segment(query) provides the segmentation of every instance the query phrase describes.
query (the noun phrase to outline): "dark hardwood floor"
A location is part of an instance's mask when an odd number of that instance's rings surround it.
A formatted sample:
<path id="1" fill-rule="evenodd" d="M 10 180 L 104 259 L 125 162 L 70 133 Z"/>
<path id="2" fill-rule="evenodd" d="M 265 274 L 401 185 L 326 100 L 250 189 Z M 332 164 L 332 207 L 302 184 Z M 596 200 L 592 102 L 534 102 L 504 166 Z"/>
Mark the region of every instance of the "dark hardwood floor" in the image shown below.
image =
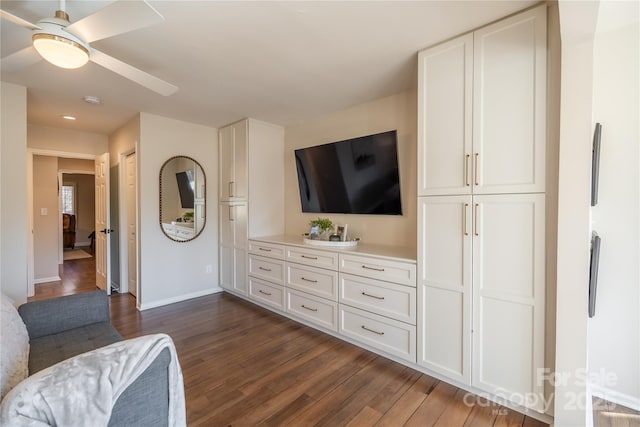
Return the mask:
<path id="1" fill-rule="evenodd" d="M 167 333 L 174 339 L 183 373 L 189 426 L 409 426 L 544 426 L 539 421 L 498 405 L 481 400 L 479 404 L 464 391 L 370 352 L 298 323 L 225 293 L 208 296 L 140 312 L 135 309 L 135 299 L 129 294 L 113 295 L 111 299 L 111 315 L 114 326 L 127 338 L 153 333 Z M 49 298 L 59 295 L 96 289 L 92 282 L 81 284 L 82 269 L 89 269 L 89 259 L 65 262 L 62 283 L 37 285 L 35 299 Z"/>

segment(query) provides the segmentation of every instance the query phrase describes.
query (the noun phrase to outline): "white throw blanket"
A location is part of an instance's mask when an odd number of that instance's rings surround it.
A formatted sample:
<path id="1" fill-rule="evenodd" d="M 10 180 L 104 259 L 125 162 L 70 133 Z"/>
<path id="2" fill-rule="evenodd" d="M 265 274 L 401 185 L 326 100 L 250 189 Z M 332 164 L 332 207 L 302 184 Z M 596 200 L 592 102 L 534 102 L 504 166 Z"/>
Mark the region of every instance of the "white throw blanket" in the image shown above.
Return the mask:
<path id="1" fill-rule="evenodd" d="M 34 374 L 20 383 L 6 395 L 0 404 L 0 426 L 107 426 L 113 406 L 118 398 L 147 368 L 156 358 L 164 348 L 168 348 L 171 354 L 169 370 L 169 427 L 186 426 L 185 401 L 182 374 L 173 342 L 170 337 L 164 334 L 156 334 L 123 341 L 73 357 Z"/>

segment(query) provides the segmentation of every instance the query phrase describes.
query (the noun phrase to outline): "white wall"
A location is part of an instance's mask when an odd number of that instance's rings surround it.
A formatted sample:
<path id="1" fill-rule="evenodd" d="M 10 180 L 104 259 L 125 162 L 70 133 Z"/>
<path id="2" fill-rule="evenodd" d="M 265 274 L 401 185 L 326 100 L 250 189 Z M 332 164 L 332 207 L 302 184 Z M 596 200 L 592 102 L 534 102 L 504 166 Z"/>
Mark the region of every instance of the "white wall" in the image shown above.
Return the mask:
<path id="1" fill-rule="evenodd" d="M 110 166 L 115 166 L 119 164 L 121 154 L 129 153 L 135 149 L 135 145 L 140 139 L 140 115 L 137 115 L 109 136 L 109 140 Z"/>
<path id="2" fill-rule="evenodd" d="M 27 134 L 26 130 L 27 100 L 26 87 L 0 82 L 0 237 L 0 289 L 18 305 L 27 301 L 27 235 L 28 231 L 27 216 L 28 203 L 27 198 Z"/>
<path id="3" fill-rule="evenodd" d="M 587 426 L 586 384 L 583 377 L 587 367 L 587 289 L 589 265 L 589 211 L 590 197 L 589 192 L 592 124 L 592 93 L 593 42 L 598 6 L 597 2 L 575 2 L 568 0 L 560 0 L 559 10 L 562 51 L 558 193 L 557 295 L 556 322 L 556 373 L 561 380 L 556 383 L 554 408 L 555 426 Z"/>
<path id="4" fill-rule="evenodd" d="M 34 283 L 40 283 L 61 280 L 58 273 L 59 257 L 59 228 L 60 224 L 58 196 L 58 157 L 34 155 L 33 160 L 33 227 L 34 249 Z"/>
<path id="5" fill-rule="evenodd" d="M 298 235 L 308 231 L 309 221 L 319 216 L 328 217 L 335 223 L 348 223 L 349 236 L 358 237 L 368 243 L 397 245 L 416 248 L 417 218 L 416 196 L 417 192 L 417 94 L 416 89 L 356 106 L 305 122 L 297 126 L 289 126 L 285 130 L 285 234 Z M 394 129 L 398 130 L 398 155 L 403 216 L 317 214 L 302 213 L 294 155 L 294 149 L 338 141 Z"/>
<path id="6" fill-rule="evenodd" d="M 49 151 L 56 152 L 56 156 L 61 152 L 94 155 L 101 154 L 108 151 L 108 138 L 106 135 L 61 128 L 29 124 L 27 128 L 28 138 L 28 148 L 34 150 L 40 150 L 39 154 L 43 154 L 44 151 Z"/>
<path id="7" fill-rule="evenodd" d="M 638 2 L 627 2 L 624 6 L 631 7 L 624 15 L 636 15 L 636 22 L 630 25 L 596 34 L 594 54 L 594 99 L 593 120 L 603 125 L 598 204 L 592 210 L 592 226 L 602 239 L 595 317 L 589 320 L 588 349 L 589 370 L 594 381 L 593 390 L 595 394 L 608 400 L 640 410 L 640 162 L 640 133 L 639 128 L 640 106 L 640 25 L 637 20 L 640 10 Z M 603 2 L 598 25 L 600 29 L 607 12 Z M 606 372 L 615 375 L 615 379 L 601 375 Z"/>
<path id="8" fill-rule="evenodd" d="M 95 170 L 95 162 L 92 160 L 71 158 L 67 158 L 59 157 L 58 160 L 58 164 L 59 170 L 63 171 L 72 172 L 86 172 L 90 174 L 93 174 Z"/>
<path id="9" fill-rule="evenodd" d="M 138 156 L 139 166 L 139 214 L 140 270 L 140 293 L 137 298 L 141 310 L 152 307 L 203 295 L 221 290 L 218 285 L 218 217 L 217 208 L 218 168 L 217 164 L 218 154 L 217 129 L 170 119 L 146 113 L 140 113 L 140 138 Z M 184 155 L 196 159 L 201 165 L 206 175 L 206 206 L 207 222 L 202 234 L 191 242 L 176 242 L 167 238 L 160 229 L 159 220 L 159 173 L 164 161 L 175 155 Z M 206 273 L 206 266 L 212 266 L 211 273 Z"/>

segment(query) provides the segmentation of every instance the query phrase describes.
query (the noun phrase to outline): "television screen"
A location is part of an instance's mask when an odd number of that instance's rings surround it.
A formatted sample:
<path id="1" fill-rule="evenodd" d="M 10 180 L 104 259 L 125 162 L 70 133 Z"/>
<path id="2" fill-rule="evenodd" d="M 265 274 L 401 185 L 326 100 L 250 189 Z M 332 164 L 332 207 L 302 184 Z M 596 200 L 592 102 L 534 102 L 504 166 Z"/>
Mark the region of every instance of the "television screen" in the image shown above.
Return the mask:
<path id="1" fill-rule="evenodd" d="M 188 170 L 181 172 L 177 172 L 176 175 L 181 204 L 181 208 L 194 208 L 194 177 L 193 170 Z"/>
<path id="2" fill-rule="evenodd" d="M 397 153 L 397 132 L 394 130 L 377 134 L 295 150 L 295 156 L 301 202 L 303 212 L 318 213 L 332 213 L 398 215 L 402 214 Z"/>

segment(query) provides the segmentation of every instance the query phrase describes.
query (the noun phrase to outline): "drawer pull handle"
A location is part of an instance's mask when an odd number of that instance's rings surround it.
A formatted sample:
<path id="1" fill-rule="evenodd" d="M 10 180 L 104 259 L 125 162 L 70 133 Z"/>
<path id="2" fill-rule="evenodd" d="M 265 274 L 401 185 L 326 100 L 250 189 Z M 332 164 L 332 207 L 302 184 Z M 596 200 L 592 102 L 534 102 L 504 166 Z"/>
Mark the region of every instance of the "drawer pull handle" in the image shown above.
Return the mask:
<path id="1" fill-rule="evenodd" d="M 378 335 L 384 335 L 384 332 L 378 331 L 368 328 L 364 325 L 361 325 L 361 328 L 367 331 L 374 333 Z"/>
<path id="2" fill-rule="evenodd" d="M 361 294 L 368 297 L 374 298 L 379 300 L 383 300 L 386 298 L 383 296 L 378 296 L 366 293 L 367 292 L 362 291 Z"/>
<path id="3" fill-rule="evenodd" d="M 371 267 L 364 265 L 362 265 L 363 270 L 364 269 L 366 269 L 382 272 L 386 271 L 383 269 L 385 268 L 377 268 Z"/>
<path id="4" fill-rule="evenodd" d="M 313 283 L 317 283 L 318 281 L 316 280 L 308 279 L 304 277 L 301 277 L 301 280 Z"/>
<path id="5" fill-rule="evenodd" d="M 258 292 L 268 296 L 271 296 L 272 294 L 268 292 L 262 291 L 264 290 L 259 290 Z"/>
<path id="6" fill-rule="evenodd" d="M 301 255 L 302 258 L 312 259 L 313 260 L 317 260 L 318 258 L 314 256 L 311 256 Z"/>
<path id="7" fill-rule="evenodd" d="M 301 307 L 310 311 L 316 312 L 319 310 L 316 308 L 312 308 L 308 307 L 303 304 L 302 303 Z"/>
<path id="8" fill-rule="evenodd" d="M 269 268 L 264 267 L 260 266 L 259 269 L 265 271 L 270 272 L 273 271 Z"/>
<path id="9" fill-rule="evenodd" d="M 260 247 L 259 250 L 269 252 L 271 252 L 271 249 L 264 248 Z"/>

